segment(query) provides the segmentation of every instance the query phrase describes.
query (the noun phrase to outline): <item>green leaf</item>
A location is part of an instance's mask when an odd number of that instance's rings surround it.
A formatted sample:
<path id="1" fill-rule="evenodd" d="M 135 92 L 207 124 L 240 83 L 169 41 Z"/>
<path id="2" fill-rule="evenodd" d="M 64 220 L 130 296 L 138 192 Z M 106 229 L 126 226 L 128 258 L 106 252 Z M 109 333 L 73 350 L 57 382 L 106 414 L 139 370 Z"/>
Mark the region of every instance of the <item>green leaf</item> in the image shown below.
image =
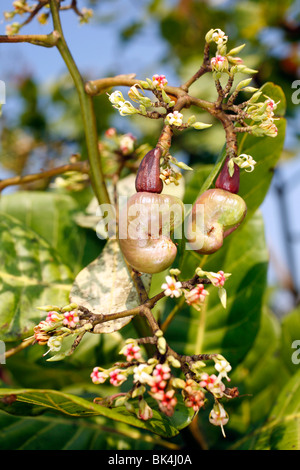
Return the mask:
<path id="1" fill-rule="evenodd" d="M 276 403 L 272 409 L 266 422 L 260 427 L 240 441 L 234 447 L 239 449 L 260 450 L 300 450 L 300 371 L 298 371 L 286 384 L 277 398 Z"/>
<path id="2" fill-rule="evenodd" d="M 124 424 L 110 421 L 101 417 L 97 418 L 74 419 L 49 413 L 34 417 L 21 417 L 10 415 L 2 411 L 0 414 L 0 450 L 110 450 L 138 450 L 153 449 L 153 447 L 159 445 L 165 448 L 175 448 L 177 447 L 155 436 L 152 436 L 140 430 L 132 428 Z"/>
<path id="3" fill-rule="evenodd" d="M 252 346 L 259 327 L 262 304 L 266 280 L 268 254 L 265 243 L 262 216 L 258 213 L 244 224 L 229 237 L 225 241 L 222 249 L 212 255 L 202 257 L 193 251 L 186 251 L 180 269 L 182 273 L 182 279 L 188 279 L 192 277 L 195 269 L 201 264 L 203 270 L 216 272 L 220 270 L 232 274 L 224 286 L 227 292 L 227 309 L 222 307 L 218 294 L 218 288 L 208 286 L 209 294 L 206 306 L 199 313 L 195 308 L 190 308 L 185 304 L 168 328 L 166 336 L 171 346 L 178 352 L 190 355 L 201 353 L 219 353 L 224 355 L 234 366 L 242 360 Z"/>
<path id="4" fill-rule="evenodd" d="M 7 341 L 17 340 L 25 336 L 29 336 L 32 329 L 41 319 L 40 312 L 35 308 L 42 305 L 51 304 L 65 305 L 68 301 L 68 297 L 73 277 L 73 273 L 62 261 L 58 254 L 49 245 L 45 240 L 13 218 L 1 213 L 0 226 L 0 334 L 2 340 Z"/>
<path id="5" fill-rule="evenodd" d="M 140 420 L 134 415 L 129 413 L 125 407 L 109 408 L 101 406 L 78 396 L 53 390 L 21 389 L 0 389 L 0 408 L 8 413 L 19 416 L 37 416 L 47 411 L 54 411 L 60 414 L 79 418 L 95 416 L 102 416 L 108 418 L 150 431 L 163 437 L 169 438 L 177 435 L 181 429 L 189 425 L 195 413 L 181 403 L 177 404 L 174 415 L 170 418 L 153 408 L 153 418 L 147 421 Z M 135 405 L 136 412 L 139 408 Z"/>
<path id="6" fill-rule="evenodd" d="M 76 214 L 80 209 L 80 205 L 74 198 L 69 195 L 52 192 L 32 191 L 21 191 L 9 195 L 3 196 L 0 201 L 0 211 L 12 216 L 34 231 L 48 242 L 53 248 L 59 252 L 63 261 L 76 273 L 85 265 L 97 256 L 103 247 L 103 243 L 96 237 L 95 233 L 83 229 L 77 225 L 74 219 Z"/>
<path id="7" fill-rule="evenodd" d="M 264 309 L 261 320 L 260 328 L 255 340 L 253 346 L 245 358 L 231 374 L 231 379 L 233 384 L 238 387 L 241 398 L 240 400 L 233 400 L 226 406 L 230 416 L 230 421 L 228 425 L 228 430 L 238 432 L 243 435 L 249 431 L 250 427 L 261 423 L 265 420 L 274 404 L 281 389 L 288 377 L 284 370 L 279 353 L 280 349 L 280 324 L 277 318 L 266 309 Z"/>
<path id="8" fill-rule="evenodd" d="M 239 140 L 239 147 L 238 154 L 246 153 L 252 156 L 257 163 L 253 172 L 249 173 L 241 170 L 240 183 L 240 188 L 239 195 L 245 200 L 248 210 L 247 215 L 248 219 L 261 205 L 267 193 L 273 177 L 275 167 L 279 159 L 283 149 L 285 136 L 286 122 L 282 117 L 276 124 L 278 130 L 278 134 L 276 138 L 266 137 L 256 137 L 248 134 Z"/>

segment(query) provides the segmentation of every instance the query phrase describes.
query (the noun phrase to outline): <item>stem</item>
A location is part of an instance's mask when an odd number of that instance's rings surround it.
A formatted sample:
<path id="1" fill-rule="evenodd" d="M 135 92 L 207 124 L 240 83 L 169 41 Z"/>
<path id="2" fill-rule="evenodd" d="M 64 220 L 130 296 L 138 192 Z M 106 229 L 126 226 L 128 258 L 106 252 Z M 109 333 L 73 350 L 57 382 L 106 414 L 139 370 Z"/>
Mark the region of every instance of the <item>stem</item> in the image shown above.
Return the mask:
<path id="1" fill-rule="evenodd" d="M 17 346 L 7 351 L 6 350 L 5 357 L 6 359 L 21 351 L 29 346 L 33 343 L 34 339 L 35 338 L 28 338 L 22 342 Z"/>
<path id="2" fill-rule="evenodd" d="M 56 45 L 71 75 L 78 94 L 83 121 L 91 172 L 91 180 L 94 188 L 95 194 L 98 200 L 99 204 L 110 203 L 110 199 L 107 190 L 101 165 L 98 143 L 98 139 L 95 115 L 93 104 L 92 97 L 85 93 L 84 83 L 76 64 L 74 61 L 64 37 L 59 14 L 59 5 L 57 0 L 50 0 L 50 6 L 54 28 L 61 35 Z"/>
<path id="3" fill-rule="evenodd" d="M 181 86 L 182 89 L 187 92 L 188 91 L 190 86 L 203 75 L 208 72 L 211 71 L 211 67 L 209 59 L 209 53 L 210 47 L 209 42 L 205 44 L 204 52 L 204 56 L 202 65 L 198 71 L 188 80 Z"/>
<path id="4" fill-rule="evenodd" d="M 0 43 L 29 43 L 35 45 L 46 47 L 52 47 L 56 46 L 60 37 L 59 33 L 57 31 L 53 31 L 51 34 L 45 35 L 11 35 L 13 36 L 5 35 L 0 35 Z"/>
<path id="5" fill-rule="evenodd" d="M 89 166 L 87 162 L 83 161 L 84 162 L 79 162 L 63 165 L 63 166 L 44 171 L 39 173 L 22 176 L 17 176 L 10 178 L 5 179 L 0 181 L 0 192 L 9 186 L 17 185 L 21 185 L 33 182 L 42 179 L 47 179 L 57 175 L 65 173 L 71 171 L 76 171 L 84 173 L 89 173 Z"/>

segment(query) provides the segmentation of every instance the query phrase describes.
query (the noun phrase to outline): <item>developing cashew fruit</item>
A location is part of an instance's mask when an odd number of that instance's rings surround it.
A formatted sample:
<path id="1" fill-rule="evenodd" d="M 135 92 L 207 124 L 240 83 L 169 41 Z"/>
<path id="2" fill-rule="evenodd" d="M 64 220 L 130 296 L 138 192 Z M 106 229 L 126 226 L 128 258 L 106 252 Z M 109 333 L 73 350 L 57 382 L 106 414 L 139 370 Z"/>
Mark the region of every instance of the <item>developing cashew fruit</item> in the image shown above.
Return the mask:
<path id="1" fill-rule="evenodd" d="M 234 165 L 234 170 L 232 176 L 230 176 L 228 167 L 229 157 L 227 157 L 218 177 L 216 181 L 215 186 L 217 188 L 226 190 L 232 193 L 238 193 L 239 189 L 240 181 L 240 170 L 237 164 L 235 162 Z"/>
<path id="2" fill-rule="evenodd" d="M 190 248 L 202 254 L 211 254 L 220 249 L 223 244 L 223 240 L 239 226 L 243 220 L 247 211 L 247 207 L 245 201 L 239 196 L 223 189 L 216 188 L 205 191 L 197 200 L 193 207 L 191 215 L 188 222 L 187 231 L 187 238 L 190 244 Z"/>
<path id="3" fill-rule="evenodd" d="M 138 192 L 129 199 L 127 206 L 127 211 L 121 214 L 120 227 L 124 229 L 119 233 L 119 240 L 121 249 L 124 256 L 128 263 L 135 269 L 140 272 L 152 274 L 160 272 L 169 267 L 175 259 L 177 253 L 177 249 L 170 237 L 175 228 L 181 225 L 183 220 L 183 202 L 174 196 L 147 192 Z"/>
<path id="4" fill-rule="evenodd" d="M 135 183 L 136 191 L 139 192 L 161 193 L 163 189 L 163 183 L 160 177 L 160 164 L 161 150 L 158 148 L 156 148 L 151 150 L 146 154 L 142 160 L 138 170 Z"/>

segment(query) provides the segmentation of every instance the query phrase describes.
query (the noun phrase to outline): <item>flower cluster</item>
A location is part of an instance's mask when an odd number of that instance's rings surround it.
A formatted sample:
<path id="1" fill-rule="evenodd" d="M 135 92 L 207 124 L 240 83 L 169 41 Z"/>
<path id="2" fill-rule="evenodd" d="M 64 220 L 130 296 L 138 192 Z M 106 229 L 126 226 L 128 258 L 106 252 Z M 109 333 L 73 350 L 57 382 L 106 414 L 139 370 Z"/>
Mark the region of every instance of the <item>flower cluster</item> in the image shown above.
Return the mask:
<path id="1" fill-rule="evenodd" d="M 227 57 L 223 56 L 222 56 L 218 54 L 219 55 L 217 55 L 211 59 L 211 63 L 212 71 L 219 72 L 224 72 L 228 71 L 228 67 L 229 65 Z"/>
<path id="2" fill-rule="evenodd" d="M 176 184 L 174 185 L 179 185 L 179 180 L 181 179 L 182 175 L 180 172 L 176 171 L 171 167 L 170 166 L 166 168 L 162 168 L 160 173 L 160 177 L 165 184 L 168 185 L 172 183 Z"/>
<path id="3" fill-rule="evenodd" d="M 210 60 L 211 69 L 214 74 L 214 79 L 219 79 L 222 73 L 227 73 L 231 75 L 239 72 L 249 74 L 257 73 L 257 71 L 250 68 L 243 64 L 243 61 L 237 54 L 244 48 L 245 44 L 243 44 L 234 48 L 227 52 L 227 48 L 228 36 L 220 28 L 209 30 L 205 38 L 207 44 L 215 43 L 217 47 L 215 56 Z"/>
<path id="4" fill-rule="evenodd" d="M 51 188 L 56 189 L 60 189 L 74 192 L 81 191 L 89 184 L 89 174 L 73 171 L 70 171 L 63 174 L 65 175 L 56 177 L 50 185 Z"/>
<path id="5" fill-rule="evenodd" d="M 257 102 L 261 95 L 261 92 L 256 92 L 248 102 L 246 110 L 248 117 L 257 124 L 251 126 L 251 131 L 253 135 L 258 136 L 262 136 L 277 137 L 278 131 L 274 121 L 278 119 L 275 116 L 274 110 L 275 111 L 279 102 L 275 103 L 276 102 L 267 96 L 265 96 L 265 101 L 261 102 Z"/>
<path id="6" fill-rule="evenodd" d="M 174 111 L 173 113 L 169 113 L 166 117 L 165 122 L 170 125 L 173 126 L 178 127 L 182 126 L 183 122 L 183 114 L 178 111 Z"/>
<path id="7" fill-rule="evenodd" d="M 194 307 L 195 309 L 200 310 L 204 303 L 206 298 L 209 293 L 207 289 L 205 289 L 204 284 L 200 282 L 190 289 L 190 290 L 183 288 L 182 282 L 177 279 L 177 276 L 181 273 L 178 271 L 175 276 L 171 274 L 173 270 L 169 271 L 171 275 L 167 275 L 165 279 L 166 282 L 162 284 L 161 288 L 162 288 L 166 297 L 177 298 L 184 294 L 187 304 Z M 226 308 L 227 294 L 224 285 L 226 281 L 231 274 L 229 273 L 225 273 L 221 270 L 216 273 L 204 271 L 200 268 L 196 268 L 196 273 L 199 278 L 204 277 L 208 278 L 210 282 L 213 286 L 218 288 L 218 294 L 224 308 Z"/>
<path id="8" fill-rule="evenodd" d="M 136 167 L 138 161 L 142 159 L 146 153 L 151 149 L 147 144 L 138 145 L 137 138 L 131 133 L 119 133 L 115 127 L 109 127 L 104 133 L 103 137 L 99 141 L 98 145 L 101 156 L 103 171 L 107 179 L 108 178 L 112 178 L 114 174 L 119 174 L 124 167 L 132 169 Z"/>
<path id="9" fill-rule="evenodd" d="M 6 35 L 14 35 L 18 33 L 22 27 L 30 21 L 36 16 L 38 21 L 41 25 L 47 24 L 49 16 L 49 12 L 43 12 L 37 16 L 37 13 L 40 9 L 36 11 L 36 5 L 29 5 L 27 0 L 14 0 L 12 4 L 13 10 L 4 12 L 4 17 L 6 21 L 11 21 L 16 15 L 23 16 L 27 14 L 28 16 L 27 20 L 22 23 L 15 22 L 11 24 L 6 26 Z M 80 10 L 77 8 L 73 10 L 78 14 L 80 24 L 87 23 L 89 22 L 93 15 L 93 10 L 84 7 Z M 47 7 L 46 3 L 44 7 Z"/>
<path id="10" fill-rule="evenodd" d="M 215 272 L 211 272 L 205 271 L 200 268 L 197 268 L 195 272 L 200 277 L 207 277 L 210 281 L 213 286 L 218 288 L 218 293 L 221 303 L 224 308 L 226 308 L 227 302 L 227 293 L 224 287 L 224 285 L 226 281 L 231 275 L 231 273 L 225 273 L 221 270 L 216 273 Z"/>
<path id="11" fill-rule="evenodd" d="M 220 402 L 222 398 L 231 398 L 230 391 L 223 382 L 224 379 L 229 381 L 228 373 L 232 370 L 229 363 L 222 355 L 211 355 L 217 374 L 208 374 L 202 370 L 207 365 L 201 361 L 189 362 L 189 378 L 182 379 L 172 373 L 172 368 L 181 368 L 181 362 L 172 355 L 162 356 L 163 360 L 151 358 L 146 362 L 142 357 L 138 343 L 130 338 L 119 353 L 125 355 L 128 363 L 117 363 L 109 369 L 105 370 L 96 366 L 90 375 L 92 382 L 97 385 L 102 384 L 108 380 L 111 385 L 117 387 L 123 384 L 132 376 L 132 386 L 129 391 L 113 395 L 100 402 L 104 405 L 111 406 L 115 400 L 114 406 L 124 405 L 128 411 L 133 412 L 140 420 L 147 420 L 153 418 L 153 410 L 147 402 L 147 394 L 156 402 L 160 411 L 168 416 L 172 416 L 181 394 L 184 405 L 196 413 L 204 406 L 207 400 L 206 395 L 210 394 L 214 399 L 214 405 L 208 417 L 211 423 L 222 428 L 224 435 L 224 426 L 228 421 L 228 416 Z M 132 399 L 138 399 L 138 408 L 137 410 Z"/>
<path id="12" fill-rule="evenodd" d="M 155 74 L 152 78 L 152 84 L 154 88 L 162 89 L 168 84 L 168 80 L 166 79 L 165 75 L 161 75 Z"/>
<path id="13" fill-rule="evenodd" d="M 185 291 L 185 295 L 186 303 L 191 306 L 192 306 L 197 310 L 201 310 L 201 308 L 205 301 L 206 297 L 209 293 L 204 287 L 204 285 L 200 283 L 201 284 L 197 284 L 194 288 L 189 291 Z"/>
<path id="14" fill-rule="evenodd" d="M 115 91 L 109 95 L 109 100 L 112 104 L 114 108 L 116 108 L 119 112 L 121 116 L 131 115 L 134 114 L 138 113 L 138 110 L 127 100 L 125 100 L 121 91 L 115 90 L 117 91 Z"/>
<path id="15" fill-rule="evenodd" d="M 126 360 L 130 362 L 131 361 L 135 360 L 136 361 L 140 361 L 142 358 L 141 352 L 141 348 L 135 342 L 131 340 L 129 340 L 122 350 L 121 349 L 120 354 L 122 354 L 126 356 Z"/>
<path id="16" fill-rule="evenodd" d="M 47 314 L 45 320 L 41 320 L 34 328 L 34 333 L 32 338 L 34 342 L 40 345 L 47 345 L 49 349 L 44 355 L 44 356 L 50 352 L 57 352 L 61 350 L 64 338 L 76 334 L 80 334 L 83 330 L 87 331 L 91 326 L 81 328 L 78 310 L 78 306 L 73 303 L 63 307 L 53 306 L 50 305 L 37 308 Z M 64 352 L 62 357 L 69 353 L 68 352 Z"/>

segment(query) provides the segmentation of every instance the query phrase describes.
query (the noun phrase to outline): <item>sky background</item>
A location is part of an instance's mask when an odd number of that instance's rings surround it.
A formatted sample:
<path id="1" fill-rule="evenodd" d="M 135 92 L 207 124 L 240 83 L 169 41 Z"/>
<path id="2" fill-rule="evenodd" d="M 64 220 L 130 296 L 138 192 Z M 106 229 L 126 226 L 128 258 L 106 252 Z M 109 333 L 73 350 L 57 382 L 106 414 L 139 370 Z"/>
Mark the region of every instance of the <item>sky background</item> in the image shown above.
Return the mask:
<path id="1" fill-rule="evenodd" d="M 124 47 L 118 32 L 133 22 L 141 19 L 143 9 L 137 7 L 148 2 L 142 0 L 115 0 L 101 4 L 95 14 L 102 19 L 101 27 L 92 21 L 88 26 L 80 25 L 76 16 L 70 12 L 64 12 L 62 16 L 63 25 L 66 38 L 70 40 L 72 53 L 81 71 L 92 79 L 112 75 L 135 72 L 140 78 L 151 77 L 154 73 L 165 74 L 168 78 L 170 84 L 177 84 L 177 78 L 172 66 L 163 63 L 163 59 L 166 53 L 168 45 L 161 40 L 157 23 L 149 18 L 144 18 L 146 22 L 146 28 Z M 292 221 L 291 225 L 293 234 L 300 240 L 300 219 L 299 215 L 300 191 L 300 151 L 296 158 L 285 162 L 280 165 L 280 177 L 275 177 L 269 192 L 261 208 L 265 220 L 266 236 L 270 251 L 272 261 L 269 272 L 270 283 L 276 283 L 276 277 L 274 266 L 280 266 L 279 272 L 284 273 L 289 261 L 284 240 L 284 232 L 279 210 L 279 202 L 275 187 L 280 178 L 287 182 L 291 177 L 295 178 L 293 185 L 286 194 L 288 210 L 287 217 Z M 32 72 L 41 83 L 48 83 L 65 72 L 65 65 L 55 49 L 47 49 L 26 44 L 15 44 L 11 45 L 3 44 L 0 48 L 0 79 L 5 79 L 7 90 L 7 111 L 15 105 L 10 100 L 10 84 L 8 78 L 16 69 Z M 296 285 L 300 288 L 300 243 L 295 243 L 292 255 L 294 263 Z M 51 31 L 51 25 L 41 27 L 36 21 L 22 30 L 23 34 L 34 33 L 38 34 Z M 0 18 L 3 18 L 3 12 L 11 9 L 12 0 L 0 0 Z M 291 300 L 287 293 L 283 292 L 277 301 L 289 309 Z M 286 141 L 286 149 L 295 146 L 294 136 L 288 131 Z M 0 20 L 0 34 L 5 34 L 5 22 Z M 84 2 L 79 2 L 79 6 L 84 6 Z"/>

